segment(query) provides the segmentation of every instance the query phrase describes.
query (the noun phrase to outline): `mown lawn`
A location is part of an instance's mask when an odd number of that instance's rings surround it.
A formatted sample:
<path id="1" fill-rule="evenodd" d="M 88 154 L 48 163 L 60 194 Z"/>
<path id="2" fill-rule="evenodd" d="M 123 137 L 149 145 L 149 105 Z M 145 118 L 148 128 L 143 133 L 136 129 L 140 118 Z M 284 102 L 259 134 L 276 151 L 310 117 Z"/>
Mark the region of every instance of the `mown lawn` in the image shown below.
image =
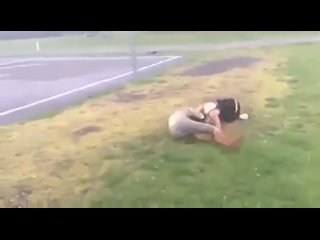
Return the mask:
<path id="1" fill-rule="evenodd" d="M 320 62 L 318 58 L 320 47 L 316 46 L 302 46 L 285 48 L 281 51 L 268 51 L 269 56 L 287 57 L 287 61 L 265 68 L 261 71 L 252 69 L 255 74 L 234 71 L 234 75 L 227 76 L 223 81 L 233 81 L 241 75 L 247 79 L 240 88 L 235 84 L 232 89 L 226 89 L 226 93 L 232 91 L 244 102 L 251 105 L 252 120 L 242 126 L 245 130 L 245 140 L 240 152 L 233 153 L 222 150 L 207 143 L 199 143 L 175 142 L 168 137 L 164 129 L 133 140 L 125 141 L 117 158 L 128 159 L 128 165 L 105 175 L 105 185 L 97 195 L 95 200 L 91 202 L 91 206 L 98 207 L 256 207 L 320 207 L 320 191 L 318 187 L 320 180 L 318 173 L 320 165 L 319 160 L 320 129 L 318 103 L 320 82 L 318 77 Z M 240 92 L 245 84 L 247 88 L 257 89 L 257 96 L 246 96 Z M 266 100 L 263 108 L 260 103 L 262 94 Z M 252 81 L 270 81 L 255 85 Z M 184 94 L 185 98 L 191 99 L 193 94 Z M 222 82 L 218 91 L 223 91 L 222 85 L 226 84 Z M 289 84 L 287 90 L 281 83 Z"/>
<path id="2" fill-rule="evenodd" d="M 318 173 L 320 152 L 318 148 L 320 141 L 320 131 L 318 103 L 320 83 L 318 77 L 320 66 L 320 45 L 300 45 L 280 48 L 266 48 L 259 50 L 242 50 L 214 53 L 201 53 L 191 61 L 158 77 L 144 80 L 142 84 L 131 84 L 121 91 L 94 99 L 52 117 L 23 124 L 0 128 L 0 186 L 0 206 L 15 206 L 20 205 L 44 207 L 56 206 L 93 207 L 320 207 L 319 177 Z M 240 99 L 245 109 L 253 117 L 247 122 L 238 126 L 245 137 L 240 152 L 229 152 L 209 143 L 171 140 L 167 133 L 166 123 L 169 113 L 182 106 L 194 106 L 216 95 L 233 95 Z M 264 60 L 249 68 L 245 69 L 235 69 L 215 76 L 195 77 L 180 76 L 181 72 L 205 61 L 231 56 L 255 56 Z M 17 199 L 17 188 L 26 192 L 27 197 Z M 140 96 L 129 102 L 122 100 L 129 95 Z"/>

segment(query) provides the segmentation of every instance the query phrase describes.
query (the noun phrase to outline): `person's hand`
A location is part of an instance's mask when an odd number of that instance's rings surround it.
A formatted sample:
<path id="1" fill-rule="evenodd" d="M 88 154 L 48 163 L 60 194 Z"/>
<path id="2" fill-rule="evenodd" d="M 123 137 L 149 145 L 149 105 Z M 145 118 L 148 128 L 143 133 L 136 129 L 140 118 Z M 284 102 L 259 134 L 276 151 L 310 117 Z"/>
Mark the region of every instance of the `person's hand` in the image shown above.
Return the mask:
<path id="1" fill-rule="evenodd" d="M 200 120 L 204 120 L 205 119 L 205 115 L 203 113 L 199 112 L 198 115 L 198 116 Z"/>
<path id="2" fill-rule="evenodd" d="M 199 120 L 203 120 L 205 119 L 205 115 L 203 113 L 199 112 L 192 108 L 188 108 L 188 116 L 193 119 Z"/>

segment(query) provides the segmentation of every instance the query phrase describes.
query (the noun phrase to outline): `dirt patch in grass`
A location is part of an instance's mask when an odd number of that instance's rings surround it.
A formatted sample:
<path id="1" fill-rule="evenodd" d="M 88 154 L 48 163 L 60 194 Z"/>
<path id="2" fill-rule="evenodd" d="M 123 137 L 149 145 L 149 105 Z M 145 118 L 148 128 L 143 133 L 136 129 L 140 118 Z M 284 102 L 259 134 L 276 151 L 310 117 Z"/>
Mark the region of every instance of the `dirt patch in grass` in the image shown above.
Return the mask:
<path id="1" fill-rule="evenodd" d="M 119 103 L 134 103 L 138 101 L 145 100 L 153 100 L 161 98 L 165 98 L 169 96 L 172 96 L 172 94 L 178 94 L 183 90 L 188 88 L 189 87 L 187 84 L 186 86 L 170 87 L 162 89 L 162 88 L 157 89 L 155 88 L 151 88 L 145 91 L 146 92 L 140 91 L 133 91 L 117 94 L 114 100 L 114 102 Z"/>
<path id="2" fill-rule="evenodd" d="M 102 131 L 102 128 L 97 126 L 88 126 L 77 130 L 73 132 L 73 136 L 78 138 L 81 137 L 82 137 L 91 133 L 98 132 Z"/>
<path id="3" fill-rule="evenodd" d="M 193 68 L 183 72 L 181 75 L 184 76 L 208 76 L 222 73 L 237 68 L 247 68 L 261 60 L 259 58 L 247 57 L 234 57 L 232 58 L 231 58 L 220 60 L 211 61 L 201 65 L 199 65 Z"/>
<path id="4" fill-rule="evenodd" d="M 115 102 L 123 103 L 132 102 L 144 99 L 146 96 L 147 95 L 137 91 L 131 91 L 133 92 L 123 93 L 117 94 L 117 98 L 116 96 Z"/>

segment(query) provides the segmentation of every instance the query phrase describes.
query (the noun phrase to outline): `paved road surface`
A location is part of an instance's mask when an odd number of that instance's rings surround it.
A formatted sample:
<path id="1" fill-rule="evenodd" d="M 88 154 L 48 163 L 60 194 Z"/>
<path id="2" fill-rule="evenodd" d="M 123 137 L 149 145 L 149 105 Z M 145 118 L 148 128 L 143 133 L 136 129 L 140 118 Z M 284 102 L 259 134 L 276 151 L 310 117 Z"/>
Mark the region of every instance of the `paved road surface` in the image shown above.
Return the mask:
<path id="1" fill-rule="evenodd" d="M 142 58 L 138 58 L 138 71 L 135 75 L 132 71 L 131 59 L 125 58 L 67 58 L 63 59 L 59 58 L 49 59 L 23 59 L 5 62 L 0 62 L 0 124 L 7 124 L 25 120 L 32 119 L 44 113 L 57 111 L 77 102 L 85 100 L 89 97 L 103 92 L 111 88 L 119 86 L 132 79 L 155 72 L 158 72 L 174 63 L 180 59 L 179 57 L 146 57 Z"/>

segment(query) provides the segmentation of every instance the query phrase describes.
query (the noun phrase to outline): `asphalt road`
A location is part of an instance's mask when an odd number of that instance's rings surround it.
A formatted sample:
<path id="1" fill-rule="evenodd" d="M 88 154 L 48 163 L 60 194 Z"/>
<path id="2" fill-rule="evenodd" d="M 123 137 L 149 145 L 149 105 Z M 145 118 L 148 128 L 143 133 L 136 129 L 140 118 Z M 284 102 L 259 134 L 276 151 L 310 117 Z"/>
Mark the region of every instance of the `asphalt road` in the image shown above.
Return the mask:
<path id="1" fill-rule="evenodd" d="M 132 71 L 132 63 L 130 59 L 126 57 L 118 58 L 46 58 L 4 59 L 0 60 L 0 124 L 8 124 L 36 118 L 48 112 L 52 112 L 60 110 L 75 103 L 85 100 L 89 97 L 103 92 L 112 88 L 120 86 L 126 82 L 142 76 L 146 74 L 151 74 L 162 70 L 178 61 L 180 57 L 142 57 L 138 58 L 137 65 L 138 71 L 135 75 Z"/>

